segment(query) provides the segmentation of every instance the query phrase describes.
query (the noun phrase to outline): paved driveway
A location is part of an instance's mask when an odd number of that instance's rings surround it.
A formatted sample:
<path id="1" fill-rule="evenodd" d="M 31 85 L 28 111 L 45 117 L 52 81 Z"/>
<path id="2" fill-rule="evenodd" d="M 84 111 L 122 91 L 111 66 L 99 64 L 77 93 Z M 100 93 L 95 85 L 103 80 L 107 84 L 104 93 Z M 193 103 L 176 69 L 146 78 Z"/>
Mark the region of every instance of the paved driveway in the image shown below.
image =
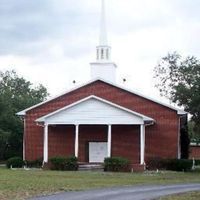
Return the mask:
<path id="1" fill-rule="evenodd" d="M 158 197 L 173 194 L 186 192 L 193 191 L 200 191 L 200 184 L 183 184 L 181 185 L 175 185 L 159 186 L 153 185 L 155 186 L 145 186 L 125 187 L 121 187 L 102 189 L 85 191 L 77 192 L 66 192 L 50 196 L 34 198 L 30 199 L 33 200 L 151 200 Z"/>

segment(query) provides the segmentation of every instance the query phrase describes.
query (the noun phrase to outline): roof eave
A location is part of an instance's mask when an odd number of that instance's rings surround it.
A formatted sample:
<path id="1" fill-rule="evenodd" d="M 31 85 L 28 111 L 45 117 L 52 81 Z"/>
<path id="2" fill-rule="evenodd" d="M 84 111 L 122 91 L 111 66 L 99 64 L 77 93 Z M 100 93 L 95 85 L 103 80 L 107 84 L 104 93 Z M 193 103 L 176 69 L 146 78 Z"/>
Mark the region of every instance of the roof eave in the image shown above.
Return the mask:
<path id="1" fill-rule="evenodd" d="M 16 115 L 21 116 L 25 116 L 26 114 L 27 113 L 23 111 L 19 111 L 21 112 L 16 113 Z"/>
<path id="2" fill-rule="evenodd" d="M 177 110 L 177 114 L 180 115 L 187 115 L 189 113 L 183 110 Z"/>

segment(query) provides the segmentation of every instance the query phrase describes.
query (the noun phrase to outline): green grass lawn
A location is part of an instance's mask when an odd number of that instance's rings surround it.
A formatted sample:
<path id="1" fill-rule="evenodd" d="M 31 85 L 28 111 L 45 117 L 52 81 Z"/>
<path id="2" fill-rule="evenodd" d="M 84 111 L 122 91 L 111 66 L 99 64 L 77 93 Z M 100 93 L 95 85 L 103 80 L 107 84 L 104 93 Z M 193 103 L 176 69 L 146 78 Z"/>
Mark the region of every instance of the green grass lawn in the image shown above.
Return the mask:
<path id="1" fill-rule="evenodd" d="M 200 192 L 193 192 L 189 193 L 176 195 L 165 197 L 160 198 L 159 200 L 199 200 L 200 198 Z"/>
<path id="2" fill-rule="evenodd" d="M 117 186 L 131 185 L 146 184 L 159 184 L 182 183 L 195 183 L 200 182 L 200 173 L 181 173 L 171 172 L 149 173 L 115 173 L 93 172 L 69 172 L 47 171 L 38 170 L 38 171 L 13 170 L 9 170 L 4 168 L 0 168 L 0 200 L 6 200 L 10 199 L 15 200 L 21 200 L 32 196 L 39 195 L 44 195 L 58 192 L 63 191 L 73 191 L 89 189 L 93 188 L 97 188 Z"/>

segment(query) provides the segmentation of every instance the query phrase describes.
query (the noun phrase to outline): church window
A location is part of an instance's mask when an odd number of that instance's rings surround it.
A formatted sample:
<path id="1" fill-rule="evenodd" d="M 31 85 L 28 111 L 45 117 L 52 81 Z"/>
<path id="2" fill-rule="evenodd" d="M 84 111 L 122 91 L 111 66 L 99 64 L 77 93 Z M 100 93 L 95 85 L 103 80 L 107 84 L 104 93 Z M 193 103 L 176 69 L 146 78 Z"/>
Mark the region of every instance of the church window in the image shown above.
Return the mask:
<path id="1" fill-rule="evenodd" d="M 101 49 L 101 59 L 104 59 L 104 51 L 105 50 Z"/>

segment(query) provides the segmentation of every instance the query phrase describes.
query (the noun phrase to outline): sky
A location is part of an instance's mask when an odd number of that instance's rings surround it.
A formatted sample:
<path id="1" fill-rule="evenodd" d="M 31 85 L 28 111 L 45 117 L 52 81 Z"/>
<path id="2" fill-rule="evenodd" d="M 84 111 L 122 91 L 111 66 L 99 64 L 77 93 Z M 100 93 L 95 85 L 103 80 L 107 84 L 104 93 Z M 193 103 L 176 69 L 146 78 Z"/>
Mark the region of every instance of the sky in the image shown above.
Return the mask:
<path id="1" fill-rule="evenodd" d="M 76 80 L 76 86 L 90 81 L 90 67 L 89 63 L 95 61 L 95 50 L 98 43 L 100 23 L 101 0 L 95 0 L 0 0 L 0 70 L 9 70 L 14 69 L 19 75 L 24 77 L 36 85 L 40 83 L 44 85 L 52 96 L 57 95 L 62 92 L 74 87 L 73 80 Z M 117 82 L 123 86 L 154 98 L 155 99 L 160 99 L 157 89 L 154 88 L 153 70 L 161 58 L 169 52 L 177 51 L 184 56 L 193 55 L 200 58 L 200 0 L 106 0 L 107 22 L 108 37 L 109 43 L 112 47 L 112 59 L 117 65 Z M 124 78 L 128 79 L 126 83 L 121 80 Z"/>

